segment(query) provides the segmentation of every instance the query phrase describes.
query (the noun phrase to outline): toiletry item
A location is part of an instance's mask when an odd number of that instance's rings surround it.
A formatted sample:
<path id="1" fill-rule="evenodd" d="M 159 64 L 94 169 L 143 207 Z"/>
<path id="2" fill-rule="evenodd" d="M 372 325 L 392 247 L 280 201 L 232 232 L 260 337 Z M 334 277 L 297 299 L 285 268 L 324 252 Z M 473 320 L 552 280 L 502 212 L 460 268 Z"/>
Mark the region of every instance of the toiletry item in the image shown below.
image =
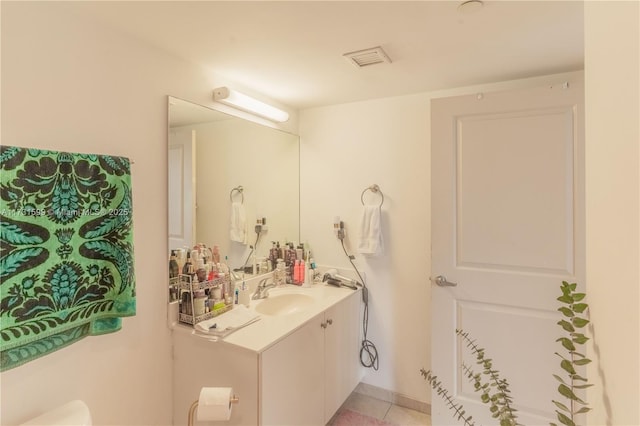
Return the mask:
<path id="1" fill-rule="evenodd" d="M 220 263 L 220 253 L 219 246 L 215 245 L 213 246 L 212 255 L 212 259 L 213 263 L 218 264 Z"/>
<path id="2" fill-rule="evenodd" d="M 304 260 L 300 260 L 299 273 L 299 282 L 300 284 L 304 284 L 305 283 L 306 271 L 306 264 Z"/>
<path id="3" fill-rule="evenodd" d="M 220 286 L 219 287 L 215 287 L 211 290 L 212 298 L 212 299 L 217 301 L 222 299 L 222 290 Z"/>
<path id="4" fill-rule="evenodd" d="M 191 292 L 189 291 L 184 291 L 182 294 L 181 312 L 184 314 L 188 315 L 192 315 L 192 309 Z"/>
<path id="5" fill-rule="evenodd" d="M 176 258 L 178 265 L 178 273 L 180 274 L 183 268 L 185 261 L 185 257 L 184 250 L 180 248 L 172 250 L 175 252 Z"/>
<path id="6" fill-rule="evenodd" d="M 204 290 L 199 290 L 195 292 L 194 293 L 194 316 L 199 316 L 204 315 L 205 311 L 205 304 L 206 296 Z"/>
<path id="7" fill-rule="evenodd" d="M 296 249 L 296 259 L 301 260 L 303 260 L 304 256 L 303 255 L 304 250 L 302 245 L 300 243 Z"/>
<path id="8" fill-rule="evenodd" d="M 313 269 L 310 268 L 310 262 L 305 262 L 305 267 L 304 286 L 309 286 L 314 284 L 313 275 Z"/>
<path id="9" fill-rule="evenodd" d="M 191 261 L 191 252 L 187 250 L 187 257 L 182 270 L 182 274 L 187 275 L 192 275 L 193 271 L 193 265 Z"/>
<path id="10" fill-rule="evenodd" d="M 269 261 L 270 262 L 271 270 L 275 270 L 277 265 L 278 254 L 277 250 L 276 243 L 275 241 L 272 241 L 272 246 L 269 252 L 268 262 Z"/>
<path id="11" fill-rule="evenodd" d="M 175 250 L 171 250 L 171 254 L 169 264 L 169 278 L 174 278 L 178 277 L 179 271 Z"/>
<path id="12" fill-rule="evenodd" d="M 297 259 L 294 263 L 293 276 L 293 284 L 299 284 L 299 262 Z"/>
<path id="13" fill-rule="evenodd" d="M 228 265 L 228 258 L 226 255 L 224 263 L 218 263 L 217 265 L 219 273 L 220 272 L 225 274 L 229 274 L 230 269 Z"/>
<path id="14" fill-rule="evenodd" d="M 239 292 L 238 303 L 244 305 L 248 308 L 249 307 L 251 298 L 250 297 L 250 292 L 244 281 L 243 282 Z"/>
<path id="15" fill-rule="evenodd" d="M 222 301 L 218 301 L 220 302 L 217 302 L 213 305 L 211 310 L 213 311 L 217 311 L 225 308 L 226 306 L 224 302 Z"/>
<path id="16" fill-rule="evenodd" d="M 277 259 L 277 263 L 276 268 L 274 272 L 274 281 L 277 286 L 285 285 L 286 281 L 286 266 L 283 259 Z"/>
<path id="17" fill-rule="evenodd" d="M 197 261 L 196 271 L 196 275 L 199 282 L 203 282 L 207 281 L 207 274 L 205 266 L 204 260 L 205 259 L 201 258 Z"/>
<path id="18" fill-rule="evenodd" d="M 238 286 L 235 287 L 234 296 L 234 304 L 239 304 L 239 290 Z"/>

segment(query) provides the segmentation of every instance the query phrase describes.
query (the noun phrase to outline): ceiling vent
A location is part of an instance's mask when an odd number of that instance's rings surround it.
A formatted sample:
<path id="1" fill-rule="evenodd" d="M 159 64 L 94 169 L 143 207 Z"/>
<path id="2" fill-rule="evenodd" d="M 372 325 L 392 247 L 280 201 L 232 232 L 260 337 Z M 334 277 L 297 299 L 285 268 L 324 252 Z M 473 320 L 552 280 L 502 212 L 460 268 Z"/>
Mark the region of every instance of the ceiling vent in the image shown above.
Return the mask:
<path id="1" fill-rule="evenodd" d="M 387 54 L 384 51 L 380 46 L 372 48 L 356 51 L 344 54 L 343 56 L 348 59 L 351 63 L 360 68 L 365 66 L 377 64 L 382 63 L 391 63 L 391 61 Z"/>

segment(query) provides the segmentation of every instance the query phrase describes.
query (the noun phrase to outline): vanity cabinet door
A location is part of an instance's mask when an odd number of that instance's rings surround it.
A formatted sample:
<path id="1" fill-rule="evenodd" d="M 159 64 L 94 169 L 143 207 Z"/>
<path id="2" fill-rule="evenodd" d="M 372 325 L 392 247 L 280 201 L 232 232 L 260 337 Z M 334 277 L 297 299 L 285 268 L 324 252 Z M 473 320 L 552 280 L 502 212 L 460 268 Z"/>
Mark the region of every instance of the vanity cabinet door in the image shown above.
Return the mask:
<path id="1" fill-rule="evenodd" d="M 261 354 L 261 369 L 260 398 L 261 424 L 265 426 L 277 426 L 324 425 L 324 359 L 325 355 L 324 344 L 325 329 L 321 325 L 324 320 L 324 314 L 320 314 Z"/>
<path id="2" fill-rule="evenodd" d="M 326 325 L 324 338 L 325 346 L 324 350 L 325 358 L 324 392 L 325 408 L 325 423 L 329 421 L 334 414 L 355 388 L 361 379 L 362 371 L 359 361 L 359 317 L 361 292 L 357 292 L 326 311 L 324 320 Z"/>

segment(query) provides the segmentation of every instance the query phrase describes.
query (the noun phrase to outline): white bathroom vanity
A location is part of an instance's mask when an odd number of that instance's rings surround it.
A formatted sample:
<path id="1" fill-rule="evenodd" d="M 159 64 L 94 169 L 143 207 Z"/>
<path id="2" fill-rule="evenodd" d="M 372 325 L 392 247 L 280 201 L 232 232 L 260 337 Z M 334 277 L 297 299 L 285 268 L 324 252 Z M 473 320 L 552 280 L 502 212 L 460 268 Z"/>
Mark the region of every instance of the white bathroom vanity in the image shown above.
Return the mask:
<path id="1" fill-rule="evenodd" d="M 317 284 L 307 288 L 293 286 L 271 289 L 268 299 L 252 301 L 250 308 L 261 314 L 261 319 L 217 341 L 213 341 L 195 334 L 192 327 L 176 324 L 173 333 L 173 425 L 187 425 L 189 406 L 196 400 L 202 387 L 232 387 L 240 402 L 234 405 L 230 420 L 226 422 L 195 422 L 196 425 L 215 424 L 244 425 L 325 425 L 361 380 L 363 372 L 359 359 L 361 305 L 362 291 Z"/>

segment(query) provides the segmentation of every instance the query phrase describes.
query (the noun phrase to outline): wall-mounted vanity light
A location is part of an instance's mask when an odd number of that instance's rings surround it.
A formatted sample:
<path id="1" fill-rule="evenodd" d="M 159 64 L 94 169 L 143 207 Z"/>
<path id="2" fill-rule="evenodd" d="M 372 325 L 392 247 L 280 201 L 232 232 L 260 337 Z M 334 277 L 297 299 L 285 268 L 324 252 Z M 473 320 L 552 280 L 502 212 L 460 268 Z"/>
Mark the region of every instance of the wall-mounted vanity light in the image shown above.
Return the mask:
<path id="1" fill-rule="evenodd" d="M 215 89 L 214 90 L 214 100 L 256 115 L 278 122 L 286 122 L 289 118 L 289 114 L 284 111 L 246 95 L 226 87 L 220 87 Z"/>

